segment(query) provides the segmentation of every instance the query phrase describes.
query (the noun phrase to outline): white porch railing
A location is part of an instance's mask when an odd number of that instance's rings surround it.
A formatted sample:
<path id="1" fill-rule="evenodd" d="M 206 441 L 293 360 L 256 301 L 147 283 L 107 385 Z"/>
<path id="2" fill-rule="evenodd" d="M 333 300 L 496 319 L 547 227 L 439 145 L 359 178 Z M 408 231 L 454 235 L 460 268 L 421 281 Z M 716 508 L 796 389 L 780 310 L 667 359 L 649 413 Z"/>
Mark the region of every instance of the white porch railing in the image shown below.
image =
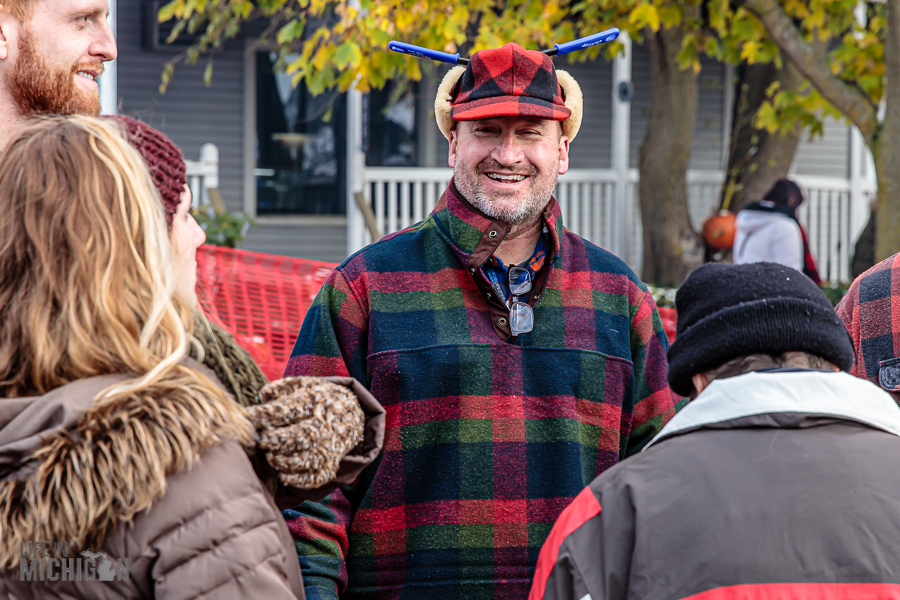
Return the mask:
<path id="1" fill-rule="evenodd" d="M 639 273 L 642 261 L 642 235 L 638 197 L 638 173 L 636 169 L 629 170 L 624 206 L 615 206 L 616 173 L 612 170 L 592 170 L 574 169 L 559 178 L 556 192 L 566 228 L 621 257 Z M 855 241 L 868 218 L 868 206 L 874 191 L 874 185 L 864 186 L 853 196 L 849 179 L 791 175 L 803 189 L 807 200 L 800 210 L 800 220 L 808 230 L 811 247 L 824 280 L 848 280 L 850 259 Z M 406 168 L 370 167 L 365 170 L 365 193 L 373 208 L 379 230 L 385 234 L 404 228 L 425 218 L 434 206 L 450 179 L 453 170 L 446 168 Z M 689 171 L 688 176 L 688 194 L 692 225 L 698 231 L 705 218 L 711 214 L 719 199 L 724 173 L 715 171 Z M 362 228 L 353 240 L 356 250 L 372 242 L 369 233 Z"/>
<path id="2" fill-rule="evenodd" d="M 192 206 L 209 205 L 213 203 L 208 190 L 213 189 L 217 190 L 219 186 L 219 152 L 217 146 L 211 143 L 206 143 L 201 146 L 199 160 L 185 160 L 188 183 L 192 193 Z"/>

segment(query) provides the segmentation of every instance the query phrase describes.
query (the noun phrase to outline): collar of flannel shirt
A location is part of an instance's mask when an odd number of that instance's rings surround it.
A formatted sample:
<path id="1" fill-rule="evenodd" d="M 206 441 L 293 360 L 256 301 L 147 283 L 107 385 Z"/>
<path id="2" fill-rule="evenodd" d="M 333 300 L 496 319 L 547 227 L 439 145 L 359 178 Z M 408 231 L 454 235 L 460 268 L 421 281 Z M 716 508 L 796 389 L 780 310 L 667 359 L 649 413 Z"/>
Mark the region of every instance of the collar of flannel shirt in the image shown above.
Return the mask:
<path id="1" fill-rule="evenodd" d="M 448 239 L 455 252 L 467 269 L 478 269 L 489 260 L 510 230 L 509 226 L 485 215 L 463 198 L 452 181 L 434 209 L 432 215 L 439 228 Z M 546 256 L 552 256 L 554 261 L 559 254 L 560 242 L 563 228 L 560 207 L 555 198 L 551 198 L 543 214 L 545 228 L 547 232 L 544 249 Z M 539 264 L 534 271 L 541 269 Z"/>
<path id="2" fill-rule="evenodd" d="M 445 241 L 465 269 L 469 271 L 476 286 L 484 296 L 494 329 L 500 339 L 507 340 L 512 336 L 508 322 L 509 308 L 491 283 L 483 269 L 483 264 L 491 257 L 511 229 L 508 225 L 488 217 L 467 202 L 461 195 L 452 180 L 432 213 L 430 221 L 437 232 Z M 548 234 L 545 239 L 545 257 L 532 285 L 532 290 L 520 299 L 533 308 L 542 296 L 553 268 L 561 265 L 560 249 L 563 231 L 559 204 L 552 197 L 542 215 Z"/>

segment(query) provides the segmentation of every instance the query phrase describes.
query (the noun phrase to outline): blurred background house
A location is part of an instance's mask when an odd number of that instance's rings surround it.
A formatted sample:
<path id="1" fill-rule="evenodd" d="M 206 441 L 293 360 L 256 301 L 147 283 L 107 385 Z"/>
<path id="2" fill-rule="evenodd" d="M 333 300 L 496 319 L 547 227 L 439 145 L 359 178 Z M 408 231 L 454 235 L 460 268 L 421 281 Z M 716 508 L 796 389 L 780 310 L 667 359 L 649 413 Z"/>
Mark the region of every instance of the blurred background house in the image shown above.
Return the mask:
<path id="1" fill-rule="evenodd" d="M 165 95 L 158 92 L 163 64 L 188 46 L 192 38 L 182 35 L 174 45 L 165 44 L 172 25 L 157 23 L 158 0 L 119 0 L 115 9 L 119 53 L 114 77 L 105 82 L 104 110 L 109 112 L 113 97 L 117 111 L 143 120 L 165 132 L 181 147 L 200 183 L 215 183 L 228 210 L 253 214 L 259 226 L 250 230 L 242 246 L 250 250 L 338 262 L 372 240 L 353 195 L 360 191 L 373 209 L 378 230 L 386 234 L 424 218 L 448 182 L 447 143 L 434 123 L 432 104 L 440 72 L 408 89 L 391 105 L 392 88 L 367 94 L 328 92 L 314 98 L 302 84 L 294 89 L 288 76 L 275 72 L 276 53 L 254 42 L 259 32 L 250 29 L 213 54 L 214 72 L 209 88 L 203 82 L 204 59 L 196 66 L 178 65 Z M 577 78 L 585 93 L 585 122 L 571 149 L 571 171 L 560 179 L 558 193 L 567 227 L 619 255 L 640 272 L 641 232 L 636 194 L 638 148 L 646 131 L 651 93 L 649 50 L 636 44 L 627 55 L 616 60 L 558 65 Z M 848 125 L 828 120 L 823 138 L 802 141 L 790 170 L 809 198 L 800 214 L 808 228 L 824 279 L 848 279 L 849 253 L 869 214 L 868 199 L 874 189 L 874 175 L 858 136 Z M 734 100 L 734 73 L 731 67 L 704 58 L 701 74 L 699 109 L 688 180 L 693 222 L 696 230 L 717 204 L 727 162 Z M 201 147 L 213 143 L 218 155 L 208 145 L 201 162 Z"/>

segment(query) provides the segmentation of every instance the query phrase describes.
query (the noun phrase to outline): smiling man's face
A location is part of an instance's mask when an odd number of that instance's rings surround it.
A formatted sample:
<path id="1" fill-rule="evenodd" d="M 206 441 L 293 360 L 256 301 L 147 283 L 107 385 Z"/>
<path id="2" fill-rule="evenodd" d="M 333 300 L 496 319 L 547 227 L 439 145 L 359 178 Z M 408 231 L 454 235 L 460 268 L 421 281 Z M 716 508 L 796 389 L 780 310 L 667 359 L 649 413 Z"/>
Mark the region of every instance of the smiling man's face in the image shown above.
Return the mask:
<path id="1" fill-rule="evenodd" d="M 33 116 L 44 114 L 85 114 L 96 115 L 100 113 L 99 91 L 96 79 L 103 71 L 103 63 L 114 59 L 117 52 L 115 42 L 107 20 L 108 7 L 106 0 L 39 0 L 32 5 L 25 20 L 16 27 L 5 67 L 5 86 L 22 116 Z"/>
<path id="2" fill-rule="evenodd" d="M 540 214 L 551 198 L 558 176 L 568 170 L 568 138 L 561 134 L 560 124 L 556 121 L 516 117 L 508 117 L 473 121 L 460 121 L 450 136 L 449 165 L 454 168 L 454 182 L 460 193 L 474 206 L 488 216 L 513 226 L 520 225 Z"/>

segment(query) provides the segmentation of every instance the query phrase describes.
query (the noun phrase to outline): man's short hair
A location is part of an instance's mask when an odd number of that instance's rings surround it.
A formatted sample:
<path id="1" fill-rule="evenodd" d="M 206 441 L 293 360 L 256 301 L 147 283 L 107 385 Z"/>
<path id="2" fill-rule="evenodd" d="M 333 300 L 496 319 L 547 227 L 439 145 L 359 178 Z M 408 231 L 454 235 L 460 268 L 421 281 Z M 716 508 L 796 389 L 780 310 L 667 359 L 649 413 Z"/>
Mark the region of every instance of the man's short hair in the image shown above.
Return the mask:
<path id="1" fill-rule="evenodd" d="M 705 372 L 708 380 L 723 379 L 733 377 L 754 371 L 771 368 L 792 368 L 813 369 L 833 371 L 836 367 L 833 363 L 821 357 L 807 352 L 797 351 L 789 351 L 778 355 L 763 354 L 759 353 L 734 358 L 710 370 Z M 691 394 L 692 398 L 698 395 L 695 388 Z"/>

